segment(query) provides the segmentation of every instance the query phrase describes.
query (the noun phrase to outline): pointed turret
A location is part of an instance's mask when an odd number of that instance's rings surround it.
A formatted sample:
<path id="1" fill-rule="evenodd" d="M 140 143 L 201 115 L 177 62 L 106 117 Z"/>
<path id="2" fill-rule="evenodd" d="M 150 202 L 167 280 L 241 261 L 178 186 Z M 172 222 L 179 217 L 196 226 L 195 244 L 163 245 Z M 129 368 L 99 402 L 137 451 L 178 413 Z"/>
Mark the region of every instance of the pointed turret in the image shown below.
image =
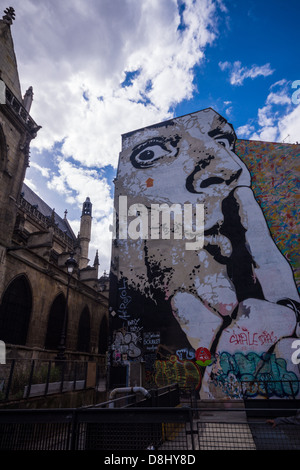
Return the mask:
<path id="1" fill-rule="evenodd" d="M 17 65 L 17 62 L 14 50 L 14 45 L 11 33 L 11 26 L 15 17 L 14 8 L 10 7 L 5 10 L 5 14 L 0 21 L 0 39 L 1 37 L 0 46 L 0 77 L 1 79 L 16 97 L 22 103 L 22 96 Z"/>
<path id="2" fill-rule="evenodd" d="M 30 87 L 29 87 L 24 96 L 23 103 L 23 105 L 27 112 L 29 113 L 30 111 L 33 99 L 33 90 L 32 86 Z"/>
<path id="3" fill-rule="evenodd" d="M 32 100 L 32 88 L 27 92 L 25 101 L 23 102 L 17 64 L 12 35 L 11 27 L 15 18 L 14 8 L 10 7 L 5 10 L 3 17 L 0 20 L 0 152 L 1 156 L 0 173 L 0 184 L 1 188 L 0 201 L 0 242 L 6 246 L 10 245 L 14 229 L 16 217 L 16 204 L 18 204 L 27 168 L 29 164 L 29 157 L 31 140 L 35 138 L 40 127 L 35 122 L 29 114 L 30 107 Z"/>
<path id="4" fill-rule="evenodd" d="M 98 251 L 97 249 L 96 253 L 93 266 L 94 266 L 94 267 L 96 271 L 96 278 L 98 278 L 98 273 L 100 264 L 99 260 Z"/>

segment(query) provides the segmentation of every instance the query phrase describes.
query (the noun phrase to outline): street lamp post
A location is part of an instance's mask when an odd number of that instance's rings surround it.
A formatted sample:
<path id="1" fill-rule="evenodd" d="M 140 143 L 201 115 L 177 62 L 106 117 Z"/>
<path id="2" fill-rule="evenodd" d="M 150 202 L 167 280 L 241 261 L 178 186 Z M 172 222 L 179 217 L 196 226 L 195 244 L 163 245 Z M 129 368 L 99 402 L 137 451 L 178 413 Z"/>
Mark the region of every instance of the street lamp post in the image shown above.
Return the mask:
<path id="1" fill-rule="evenodd" d="M 58 353 L 56 359 L 59 360 L 65 360 L 66 339 L 67 329 L 68 304 L 69 290 L 70 283 L 72 275 L 74 270 L 78 265 L 76 261 L 73 257 L 73 253 L 71 253 L 70 256 L 65 263 L 66 267 L 67 267 L 68 277 L 67 289 L 64 316 L 62 329 L 61 334 L 60 343 L 58 347 Z"/>

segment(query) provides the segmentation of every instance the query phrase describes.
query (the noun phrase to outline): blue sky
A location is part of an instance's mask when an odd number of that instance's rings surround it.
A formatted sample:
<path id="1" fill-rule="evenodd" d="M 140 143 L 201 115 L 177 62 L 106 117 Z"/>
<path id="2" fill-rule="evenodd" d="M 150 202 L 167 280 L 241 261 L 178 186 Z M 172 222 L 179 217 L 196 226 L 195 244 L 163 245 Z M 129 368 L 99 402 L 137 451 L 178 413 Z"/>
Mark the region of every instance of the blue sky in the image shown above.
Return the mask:
<path id="1" fill-rule="evenodd" d="M 12 29 L 23 95 L 29 86 L 33 86 L 34 96 L 31 115 L 42 128 L 31 146 L 30 166 L 26 174 L 26 182 L 52 207 L 63 217 L 65 209 L 74 232 L 78 233 L 82 204 L 88 195 L 93 203 L 93 234 L 90 253 L 91 263 L 98 248 L 102 270 L 109 270 L 110 256 L 110 237 L 109 226 L 112 221 L 113 185 L 121 144 L 121 135 L 135 129 L 208 107 L 214 108 L 234 126 L 238 138 L 294 143 L 300 140 L 300 100 L 291 85 L 300 79 L 300 65 L 298 47 L 300 4 L 297 0 L 65 0 L 15 0 L 12 5 L 17 13 Z M 3 10 L 9 5 L 3 4 Z"/>
<path id="2" fill-rule="evenodd" d="M 184 101 L 176 107 L 175 112 L 179 115 L 208 106 L 212 106 L 232 122 L 236 130 L 240 127 L 251 123 L 255 130 L 259 130 L 258 119 L 258 109 L 263 107 L 272 86 L 277 82 L 287 81 L 276 86 L 275 91 L 291 98 L 293 91 L 291 84 L 300 77 L 300 63 L 297 51 L 297 32 L 299 25 L 300 3 L 295 0 L 285 2 L 284 0 L 240 1 L 231 0 L 225 3 L 228 13 L 219 17 L 219 38 L 205 50 L 205 61 L 195 68 L 195 85 L 200 93 L 195 93 L 192 100 Z M 234 62 L 240 62 L 240 67 L 236 66 L 237 70 L 245 68 L 249 71 L 253 69 L 255 65 L 261 68 L 261 74 L 254 78 L 245 78 L 240 84 L 233 84 L 229 81 Z M 219 65 L 226 62 L 231 63 L 223 71 Z M 273 110 L 275 112 L 286 111 L 280 107 Z M 241 138 L 245 137 L 242 132 L 238 132 Z M 263 70 L 265 64 L 270 66 Z M 267 75 L 268 70 L 273 72 Z"/>

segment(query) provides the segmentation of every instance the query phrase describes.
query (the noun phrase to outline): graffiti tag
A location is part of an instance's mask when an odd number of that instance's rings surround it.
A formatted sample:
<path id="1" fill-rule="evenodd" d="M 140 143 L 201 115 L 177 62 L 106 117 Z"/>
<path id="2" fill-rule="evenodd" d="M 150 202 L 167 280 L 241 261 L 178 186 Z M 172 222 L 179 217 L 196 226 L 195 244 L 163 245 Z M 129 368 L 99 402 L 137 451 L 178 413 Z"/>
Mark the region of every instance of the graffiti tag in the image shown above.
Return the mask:
<path id="1" fill-rule="evenodd" d="M 261 344 L 261 345 L 268 344 L 274 344 L 277 340 L 277 338 L 272 330 L 271 334 L 264 330 L 259 336 L 259 333 L 250 333 L 247 328 L 242 328 L 242 332 L 235 333 L 235 330 L 228 341 L 233 344 L 240 345 L 255 346 Z"/>
<path id="2" fill-rule="evenodd" d="M 119 317 L 123 319 L 123 320 L 127 320 L 131 317 L 128 314 L 127 310 L 128 304 L 132 301 L 131 297 L 127 295 L 127 291 L 125 279 L 123 279 L 123 286 L 119 287 L 120 304 L 118 309 Z"/>
<path id="3" fill-rule="evenodd" d="M 217 355 L 218 370 L 212 377 L 212 381 L 214 385 L 221 388 L 223 392 L 232 398 L 241 398 L 242 394 L 252 397 L 259 395 L 266 397 L 276 396 L 280 398 L 294 396 L 299 392 L 299 385 L 296 374 L 287 370 L 287 365 L 285 360 L 281 358 L 276 358 L 275 354 L 264 353 L 260 355 L 252 352 L 245 355 L 242 353 L 236 353 L 232 355 L 227 352 L 222 352 Z"/>
<path id="4" fill-rule="evenodd" d="M 175 355 L 171 355 L 168 360 L 157 360 L 155 363 L 155 382 L 158 387 L 162 387 L 174 383 L 178 383 L 181 388 L 194 389 L 199 390 L 201 383 L 201 373 L 199 367 L 194 362 L 186 360 L 181 362 Z"/>

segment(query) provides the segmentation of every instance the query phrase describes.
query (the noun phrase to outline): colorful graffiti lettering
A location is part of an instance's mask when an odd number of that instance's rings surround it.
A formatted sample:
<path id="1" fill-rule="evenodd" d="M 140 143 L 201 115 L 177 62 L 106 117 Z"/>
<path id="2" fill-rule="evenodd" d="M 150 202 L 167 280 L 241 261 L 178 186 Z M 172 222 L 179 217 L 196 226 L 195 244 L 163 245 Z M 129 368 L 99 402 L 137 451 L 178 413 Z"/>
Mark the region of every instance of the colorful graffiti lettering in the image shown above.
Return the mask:
<path id="1" fill-rule="evenodd" d="M 233 355 L 226 352 L 222 352 L 217 355 L 217 373 L 212 374 L 212 380 L 215 386 L 220 387 L 223 393 L 233 398 L 240 398 L 243 396 L 255 397 L 259 395 L 266 397 L 270 397 L 275 396 L 280 398 L 294 396 L 299 392 L 299 384 L 296 374 L 287 370 L 286 360 L 280 358 L 276 358 L 275 354 L 265 353 L 260 355 L 253 352 L 247 354 L 237 353 Z"/>
<path id="2" fill-rule="evenodd" d="M 157 360 L 155 363 L 155 382 L 158 387 L 162 387 L 174 383 L 178 383 L 181 388 L 190 389 L 194 389 L 198 390 L 200 388 L 201 380 L 201 373 L 199 368 L 195 362 L 186 360 L 181 362 L 176 355 L 171 355 L 168 360 Z"/>
<path id="3" fill-rule="evenodd" d="M 118 331 L 115 335 L 114 342 L 115 360 L 121 359 L 124 355 L 130 359 L 136 358 L 141 355 L 141 349 L 137 345 L 140 340 L 139 333 L 124 331 Z"/>
<path id="4" fill-rule="evenodd" d="M 176 351 L 176 356 L 177 356 L 180 361 L 181 359 L 181 361 L 185 359 L 188 360 L 192 360 L 195 358 L 195 354 L 194 350 L 188 349 L 189 348 L 184 348 Z"/>

